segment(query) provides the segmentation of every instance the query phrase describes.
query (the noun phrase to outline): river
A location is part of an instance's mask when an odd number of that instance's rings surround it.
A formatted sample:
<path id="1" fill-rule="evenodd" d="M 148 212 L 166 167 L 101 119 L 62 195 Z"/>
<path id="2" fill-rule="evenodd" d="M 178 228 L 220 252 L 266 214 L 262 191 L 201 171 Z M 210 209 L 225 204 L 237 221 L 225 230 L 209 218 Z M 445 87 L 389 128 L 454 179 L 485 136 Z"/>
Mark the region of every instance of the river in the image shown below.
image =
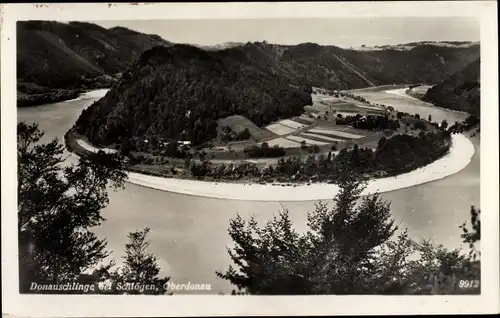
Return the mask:
<path id="1" fill-rule="evenodd" d="M 123 255 L 128 233 L 146 226 L 151 228 L 149 236 L 151 243 L 149 251 L 158 257 L 163 274 L 169 275 L 174 283 L 212 284 L 211 293 L 229 293 L 233 287 L 215 276 L 215 270 L 223 271 L 231 264 L 226 248 L 232 244 L 227 231 L 229 220 L 239 214 L 246 220 L 253 215 L 259 223 L 268 221 L 285 205 L 297 230 L 302 232 L 306 227 L 306 213 L 313 210 L 316 202 L 310 201 L 285 203 L 213 199 L 165 192 L 127 183 L 124 189 L 109 193 L 110 201 L 102 214 L 108 220 L 94 231 L 108 240 L 108 248 L 113 251 L 112 256 L 119 265 Z M 480 148 L 479 137 L 472 138 L 476 150 L 471 162 L 464 170 L 446 178 L 412 187 L 383 193 L 383 199 L 390 201 L 393 216 L 401 228 L 407 228 L 411 238 L 428 238 L 449 248 L 461 247 L 459 224 L 469 220 L 470 205 L 480 206 Z M 82 111 L 96 100 L 90 93 L 82 99 L 28 108 L 18 108 L 18 121 L 38 122 L 45 135 L 42 141 L 57 138 L 62 141 L 62 137 L 72 126 Z M 430 114 L 435 121 L 447 120 L 450 124 L 465 119 L 465 114 L 432 107 L 418 100 L 399 94 L 370 89 L 356 92 L 368 100 L 394 107 L 401 111 L 420 114 L 425 119 Z M 69 162 L 74 162 L 75 158 L 66 153 Z"/>

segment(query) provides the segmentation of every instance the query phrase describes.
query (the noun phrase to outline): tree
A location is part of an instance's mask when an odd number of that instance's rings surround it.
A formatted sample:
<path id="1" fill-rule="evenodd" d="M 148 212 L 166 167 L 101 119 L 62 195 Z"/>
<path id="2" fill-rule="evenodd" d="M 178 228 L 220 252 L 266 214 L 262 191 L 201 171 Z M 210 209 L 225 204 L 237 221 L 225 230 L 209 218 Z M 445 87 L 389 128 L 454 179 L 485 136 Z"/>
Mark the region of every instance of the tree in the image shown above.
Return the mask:
<path id="1" fill-rule="evenodd" d="M 18 191 L 19 280 L 21 293 L 30 292 L 31 283 L 62 284 L 76 282 L 95 284 L 111 277 L 116 281 L 124 281 L 136 276 L 143 282 L 163 283 L 157 276 L 156 257 L 143 253 L 148 244 L 144 241 L 148 230 L 129 234 L 131 241 L 127 246 L 127 255 L 124 270 L 120 274 L 111 270 L 115 261 L 105 262 L 110 253 L 106 249 L 107 241 L 99 238 L 90 230 L 105 221 L 100 212 L 108 203 L 107 186 L 117 189 L 123 186 L 126 176 L 124 172 L 126 165 L 119 154 L 92 153 L 80 159 L 77 164 L 65 165 L 63 157 L 63 146 L 55 139 L 45 144 L 38 143 L 43 135 L 37 124 L 29 125 L 20 122 L 17 127 Z M 49 291 L 49 293 L 74 293 L 70 291 Z M 83 291 L 73 291 L 78 294 Z"/>
<path id="2" fill-rule="evenodd" d="M 379 140 L 377 146 L 377 150 L 381 150 L 384 145 L 386 144 L 387 140 L 383 135 Z"/>
<path id="3" fill-rule="evenodd" d="M 416 121 L 415 120 L 413 127 L 415 129 L 426 130 L 427 128 L 427 127 L 424 121 L 420 120 Z"/>
<path id="4" fill-rule="evenodd" d="M 325 204 L 318 204 L 315 211 L 308 215 L 309 231 L 301 236 L 293 228 L 286 209 L 271 221 L 263 228 L 259 228 L 252 217 L 247 224 L 240 216 L 230 221 L 229 234 L 237 246 L 228 252 L 238 270 L 230 266 L 226 273 L 217 272 L 218 276 L 229 281 L 240 289 L 253 294 L 329 294 L 372 293 L 376 287 L 366 287 L 374 269 L 370 266 L 374 253 L 374 249 L 388 240 L 397 228 L 389 214 L 390 210 L 388 203 L 381 201 L 377 194 L 363 199 L 360 205 L 356 205 L 364 186 L 362 182 L 354 179 L 349 171 L 341 169 L 338 184 L 341 190 L 334 200 L 335 206 L 329 210 Z"/>
<path id="5" fill-rule="evenodd" d="M 63 148 L 56 139 L 46 144 L 37 144 L 43 135 L 36 124 L 29 126 L 24 123 L 19 123 L 17 128 L 18 190 L 18 222 L 20 265 L 20 290 L 25 291 L 30 281 L 47 282 L 54 283 L 76 279 L 80 273 L 95 266 L 109 254 L 105 249 L 106 241 L 98 238 L 90 229 L 105 220 L 99 212 L 108 204 L 107 185 L 115 189 L 122 186 L 126 177 L 123 171 L 124 164 L 119 155 L 108 155 L 101 151 L 81 159 L 77 165 L 63 167 Z"/>
<path id="6" fill-rule="evenodd" d="M 440 126 L 442 130 L 446 130 L 448 128 L 448 124 L 446 120 L 444 120 L 441 122 L 441 126 Z"/>
<path id="7" fill-rule="evenodd" d="M 251 134 L 248 128 L 246 128 L 240 132 L 237 137 L 237 140 L 246 140 L 250 138 L 251 136 Z"/>
<path id="8" fill-rule="evenodd" d="M 477 251 L 474 244 L 480 241 L 481 233 L 480 210 L 472 206 L 470 211 L 471 217 L 470 222 L 473 229 L 468 229 L 465 221 L 460 227 L 464 233 L 461 236 L 463 242 L 468 244 L 470 249 L 470 255 L 475 261 L 480 255 L 480 251 Z"/>
<path id="9" fill-rule="evenodd" d="M 413 249 L 420 255 L 419 259 L 407 262 L 406 271 L 407 284 L 412 287 L 412 293 L 417 294 L 480 294 L 480 254 L 475 249 L 474 244 L 480 241 L 480 211 L 471 206 L 471 221 L 472 229 L 468 229 L 465 223 L 460 226 L 463 232 L 461 236 L 463 242 L 469 244 L 470 252 L 464 255 L 460 249 L 448 250 L 442 246 L 433 244 L 430 240 L 422 240 L 418 243 L 410 241 Z M 470 284 L 464 288 L 460 282 L 466 282 Z"/>
<path id="10" fill-rule="evenodd" d="M 428 121 L 431 122 L 432 121 L 432 117 L 429 113 L 428 117 Z"/>
<path id="11" fill-rule="evenodd" d="M 130 288 L 121 288 L 121 291 L 115 289 L 114 293 L 141 294 L 156 294 L 158 295 L 166 293 L 165 284 L 171 279 L 168 277 L 159 278 L 160 267 L 157 262 L 157 258 L 152 254 L 145 252 L 151 243 L 146 240 L 147 233 L 151 230 L 147 227 L 143 230 L 137 230 L 128 235 L 129 241 L 126 245 L 126 249 L 124 258 L 124 267 L 111 274 L 112 279 L 115 286 L 130 286 Z"/>
<path id="12" fill-rule="evenodd" d="M 285 208 L 261 229 L 253 217 L 247 223 L 239 215 L 230 221 L 229 234 L 236 246 L 228 251 L 235 266 L 231 265 L 225 272 L 217 272 L 217 276 L 227 280 L 239 289 L 232 294 L 244 293 L 267 295 L 304 294 L 449 294 L 478 293 L 480 288 L 465 290 L 457 283 L 464 280 L 479 282 L 480 264 L 471 257 L 462 254 L 460 250 L 448 250 L 427 240 L 419 242 L 410 239 L 406 230 L 393 237 L 397 229 L 390 214 L 390 204 L 381 200 L 377 194 L 363 198 L 360 197 L 365 184 L 352 177 L 352 170 L 340 167 L 339 192 L 334 199 L 334 205 L 331 209 L 324 203 L 317 204 L 315 211 L 308 215 L 308 230 L 304 235 L 296 232 Z M 463 241 L 476 241 L 480 239 L 478 211 L 471 209 L 472 232 L 464 230 Z"/>
<path id="13" fill-rule="evenodd" d="M 307 149 L 306 141 L 304 140 L 303 139 L 300 143 L 301 147 L 301 149 Z"/>

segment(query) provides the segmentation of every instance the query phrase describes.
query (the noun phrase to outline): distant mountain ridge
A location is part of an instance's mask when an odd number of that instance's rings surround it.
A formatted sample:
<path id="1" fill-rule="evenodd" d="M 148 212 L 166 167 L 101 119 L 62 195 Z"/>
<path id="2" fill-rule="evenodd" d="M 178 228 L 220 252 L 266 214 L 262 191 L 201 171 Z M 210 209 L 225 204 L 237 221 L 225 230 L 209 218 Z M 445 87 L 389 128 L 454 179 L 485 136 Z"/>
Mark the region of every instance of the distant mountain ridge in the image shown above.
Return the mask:
<path id="1" fill-rule="evenodd" d="M 334 89 L 347 89 L 378 85 L 397 83 L 438 83 L 479 57 L 479 45 L 475 44 L 470 46 L 457 48 L 453 47 L 444 47 L 422 44 L 408 51 L 389 50 L 368 52 L 363 52 L 332 46 L 323 46 L 313 43 L 304 43 L 297 45 L 284 45 L 270 44 L 266 42 L 250 42 L 243 45 L 238 45 L 225 49 L 252 57 L 275 72 L 294 79 L 303 84 Z"/>
<path id="2" fill-rule="evenodd" d="M 479 45 L 479 41 L 422 41 L 418 42 L 413 42 L 401 44 L 391 45 L 385 45 L 367 46 L 363 45 L 360 47 L 354 47 L 351 49 L 362 51 L 367 51 L 376 50 L 380 51 L 387 50 L 394 50 L 407 51 L 415 48 L 421 46 L 434 46 L 438 47 L 461 48 L 465 48 L 477 45 Z"/>
<path id="3" fill-rule="evenodd" d="M 101 145 L 109 145 L 147 136 L 153 136 L 177 140 L 189 140 L 196 144 L 208 141 L 216 136 L 217 120 L 232 115 L 241 115 L 249 119 L 259 127 L 281 118 L 294 116 L 303 112 L 303 106 L 311 103 L 310 93 L 313 86 L 340 90 L 395 83 L 439 83 L 479 56 L 479 47 L 453 48 L 423 45 L 408 51 L 395 51 L 361 52 L 311 43 L 289 46 L 255 42 L 219 50 L 206 50 L 188 45 L 175 45 L 168 47 L 155 47 L 143 53 L 107 95 L 82 113 L 75 127 L 79 133 L 87 136 L 91 142 Z"/>
<path id="4" fill-rule="evenodd" d="M 170 45 L 171 43 L 162 39 L 158 36 L 144 34 L 121 27 L 106 29 L 91 23 L 81 22 L 75 22 L 63 23 L 47 21 L 19 21 L 17 25 L 17 69 L 18 81 L 34 83 L 51 88 L 58 88 L 78 86 L 82 77 L 88 78 L 106 75 L 113 75 L 126 69 L 129 63 L 138 57 L 146 50 L 159 45 Z"/>
<path id="5" fill-rule="evenodd" d="M 242 42 L 227 42 L 223 43 L 214 45 L 195 45 L 198 47 L 205 50 L 221 50 L 244 45 L 244 43 Z"/>
<path id="6" fill-rule="evenodd" d="M 77 89 L 110 87 L 117 74 L 126 70 L 131 62 L 137 58 L 146 50 L 156 46 L 166 46 L 172 44 L 156 35 L 150 35 L 141 33 L 121 27 L 107 29 L 91 23 L 81 22 L 74 22 L 64 23 L 49 21 L 18 21 L 17 26 L 17 63 L 18 105 L 25 106 L 42 102 L 50 102 L 72 98 L 78 95 Z"/>
<path id="7" fill-rule="evenodd" d="M 480 60 L 479 58 L 468 65 L 461 70 L 452 75 L 439 84 L 429 89 L 422 99 L 423 100 L 434 104 L 441 107 L 467 112 L 473 115 L 480 116 Z"/>

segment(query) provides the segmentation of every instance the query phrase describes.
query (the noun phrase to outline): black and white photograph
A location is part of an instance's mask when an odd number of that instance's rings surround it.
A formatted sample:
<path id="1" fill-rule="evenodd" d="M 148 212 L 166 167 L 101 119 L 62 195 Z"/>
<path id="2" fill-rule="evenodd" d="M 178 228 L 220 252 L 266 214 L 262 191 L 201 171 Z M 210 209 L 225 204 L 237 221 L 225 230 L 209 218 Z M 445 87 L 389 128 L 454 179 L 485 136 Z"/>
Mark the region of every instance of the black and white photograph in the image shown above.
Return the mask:
<path id="1" fill-rule="evenodd" d="M 498 311 L 498 65 L 496 30 L 483 26 L 496 20 L 496 3 L 484 1 L 462 2 L 414 2 L 410 8 L 388 3 L 329 3 L 305 4 L 256 4 L 90 4 L 4 5 L 2 16 L 2 199 L 9 197 L 8 203 L 2 203 L 2 264 L 9 256 L 8 290 L 16 294 L 17 305 L 4 313 L 14 314 L 47 297 L 67 315 L 90 316 L 82 302 L 74 314 L 65 298 L 77 305 L 77 298 L 116 302 L 116 307 L 153 310 L 146 302 L 186 304 L 193 313 L 217 314 L 224 301 L 241 303 L 232 313 L 260 315 L 259 298 L 271 305 L 274 299 L 300 303 L 284 296 L 332 296 L 310 306 L 333 302 L 339 296 L 350 296 L 350 311 L 354 313 L 362 297 L 383 295 L 396 313 L 409 310 L 389 296 L 442 300 L 443 307 L 452 299 L 461 309 Z M 162 315 L 183 314 L 166 307 Z M 456 5 L 457 15 L 442 9 Z M 215 310 L 200 311 L 210 303 Z M 34 306 L 28 313 L 40 316 Z M 389 315 L 392 308 L 378 309 Z"/>

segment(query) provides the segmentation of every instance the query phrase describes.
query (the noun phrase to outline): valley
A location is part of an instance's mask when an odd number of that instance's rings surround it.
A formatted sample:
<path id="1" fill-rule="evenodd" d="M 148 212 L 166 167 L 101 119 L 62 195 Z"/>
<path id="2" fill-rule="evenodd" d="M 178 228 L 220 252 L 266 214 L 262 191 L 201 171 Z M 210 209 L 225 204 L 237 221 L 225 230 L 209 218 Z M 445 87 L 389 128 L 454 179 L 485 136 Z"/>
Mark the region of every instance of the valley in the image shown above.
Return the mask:
<path id="1" fill-rule="evenodd" d="M 129 240 L 142 239 L 151 254 L 152 277 L 167 276 L 175 283 L 195 282 L 211 286 L 209 294 L 229 294 L 236 284 L 218 273 L 237 260 L 228 250 L 238 245 L 259 259 L 247 266 L 250 286 L 254 274 L 263 286 L 269 281 L 278 289 L 257 289 L 257 294 L 294 294 L 302 290 L 282 283 L 282 278 L 293 283 L 296 274 L 310 273 L 308 293 L 343 294 L 365 290 L 344 277 L 337 267 L 360 275 L 366 266 L 383 275 L 380 281 L 366 278 L 377 292 L 392 293 L 381 285 L 394 273 L 382 253 L 364 263 L 345 263 L 330 251 L 350 253 L 348 247 L 390 247 L 396 236 L 407 232 L 410 239 L 426 238 L 449 249 L 463 247 L 461 223 L 470 218 L 471 206 L 480 206 L 479 43 L 423 41 L 398 45 L 349 49 L 312 43 L 291 45 L 262 42 L 233 42 L 222 45 L 177 44 L 153 35 L 118 27 L 105 28 L 86 22 L 65 22 L 31 21 L 18 24 L 18 156 L 21 185 L 27 185 L 21 199 L 40 207 L 39 220 L 52 213 L 50 204 L 57 205 L 57 224 L 30 219 L 31 205 L 20 212 L 31 228 L 23 230 L 25 242 L 30 243 L 32 231 L 41 242 L 37 248 L 51 250 L 59 234 L 72 245 L 73 234 L 83 228 L 87 236 L 105 240 L 102 246 L 112 254 L 98 254 L 99 263 L 114 259 L 118 268 L 134 262 L 118 255 L 131 255 Z M 23 145 L 30 128 L 20 123 L 37 123 L 44 134 L 37 144 L 55 139 L 62 144 L 60 151 L 49 145 L 41 151 L 38 163 Z M 96 262 L 85 264 L 72 272 L 78 280 L 86 275 L 99 278 L 109 270 L 95 271 Z M 317 249 L 311 235 L 297 238 L 311 230 L 327 236 L 326 225 L 336 237 Z M 48 171 L 40 183 L 37 170 L 51 162 L 51 156 L 62 156 L 56 169 Z M 333 286 L 315 285 L 326 267 Z M 56 170 L 71 184 L 69 192 L 59 180 Z M 253 224 L 276 221 L 259 232 Z M 67 256 L 76 262 L 88 255 L 84 252 Z M 318 213 L 318 223 L 310 225 L 310 211 Z M 115 187 L 107 181 L 112 178 L 124 182 Z M 276 212 L 289 215 L 278 222 Z M 426 285 L 424 272 L 417 285 Z M 40 274 L 58 278 L 57 264 L 55 273 Z M 263 235 L 254 241 L 252 231 Z M 179 294 L 201 291 L 175 291 Z M 340 199 L 343 203 L 329 210 Z"/>

